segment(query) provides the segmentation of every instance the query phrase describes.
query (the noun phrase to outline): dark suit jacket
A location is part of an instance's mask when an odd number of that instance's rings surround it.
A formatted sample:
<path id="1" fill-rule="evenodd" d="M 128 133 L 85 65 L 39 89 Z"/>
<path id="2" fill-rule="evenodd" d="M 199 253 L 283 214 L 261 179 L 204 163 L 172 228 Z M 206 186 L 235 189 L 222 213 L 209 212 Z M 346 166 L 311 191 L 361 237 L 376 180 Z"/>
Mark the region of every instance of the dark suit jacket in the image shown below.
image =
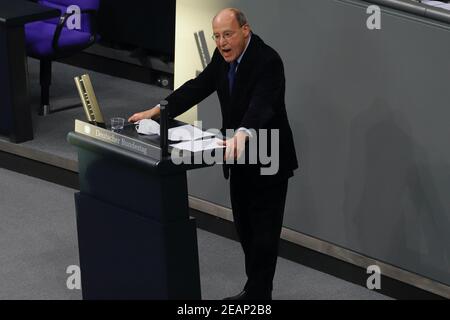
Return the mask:
<path id="1" fill-rule="evenodd" d="M 277 52 L 263 42 L 261 38 L 252 33 L 251 40 L 242 58 L 237 70 L 233 91 L 230 97 L 229 91 L 228 78 L 229 65 L 223 58 L 216 48 L 210 63 L 198 77 L 187 82 L 165 99 L 169 102 L 169 116 L 174 117 L 178 116 L 216 91 L 220 101 L 222 116 L 222 133 L 226 129 L 236 129 L 243 127 L 250 129 L 279 129 L 280 135 L 280 163 L 278 177 L 289 177 L 298 166 L 292 133 L 288 122 L 284 99 L 285 93 L 285 80 L 283 63 Z M 236 165 L 237 170 L 252 175 L 259 175 L 258 166 Z"/>

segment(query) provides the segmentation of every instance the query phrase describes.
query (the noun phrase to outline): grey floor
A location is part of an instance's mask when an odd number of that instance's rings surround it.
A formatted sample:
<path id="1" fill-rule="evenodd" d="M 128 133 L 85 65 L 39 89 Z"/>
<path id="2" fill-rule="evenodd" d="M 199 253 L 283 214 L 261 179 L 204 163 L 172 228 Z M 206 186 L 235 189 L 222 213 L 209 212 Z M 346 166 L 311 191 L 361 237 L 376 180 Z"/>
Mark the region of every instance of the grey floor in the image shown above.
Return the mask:
<path id="1" fill-rule="evenodd" d="M 78 255 L 73 190 L 31 177 L 0 169 L 0 299 L 81 299 L 80 290 L 69 290 L 66 285 L 67 276 L 66 270 L 69 265 L 78 265 Z M 132 113 L 154 105 L 168 94 L 168 90 L 92 72 L 57 63 L 53 67 L 52 98 L 52 107 L 57 108 L 80 102 L 72 77 L 88 72 L 106 119 L 115 116 L 126 117 Z M 198 229 L 198 238 L 202 295 L 203 299 L 218 299 L 237 293 L 245 282 L 242 251 L 237 242 Z M 274 299 L 388 299 L 388 297 L 281 258 L 278 265 L 274 283 Z M 66 134 L 73 129 L 74 118 L 85 119 L 82 107 L 44 117 L 37 117 L 34 112 L 34 124 L 35 140 L 23 143 L 22 147 L 45 152 L 66 159 L 76 159 L 75 150 L 66 143 Z M 33 109 L 36 110 L 39 100 L 39 77 L 37 60 L 29 59 L 29 80 Z"/>

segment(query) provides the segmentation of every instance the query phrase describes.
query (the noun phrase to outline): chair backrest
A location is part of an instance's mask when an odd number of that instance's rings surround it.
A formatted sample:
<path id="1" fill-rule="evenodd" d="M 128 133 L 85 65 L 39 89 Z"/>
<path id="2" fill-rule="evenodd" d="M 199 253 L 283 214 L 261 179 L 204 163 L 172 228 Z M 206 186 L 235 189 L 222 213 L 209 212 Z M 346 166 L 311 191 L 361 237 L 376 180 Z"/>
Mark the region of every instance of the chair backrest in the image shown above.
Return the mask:
<path id="1" fill-rule="evenodd" d="M 73 5 L 77 6 L 82 10 L 99 10 L 100 0 L 40 0 L 38 1 L 41 5 L 57 9 L 61 11 L 61 16 L 67 12 L 67 8 Z M 78 31 L 87 32 L 91 33 L 90 18 L 89 14 L 81 14 L 81 30 Z M 56 24 L 59 22 L 59 18 L 52 19 L 46 20 L 47 23 L 51 23 Z"/>

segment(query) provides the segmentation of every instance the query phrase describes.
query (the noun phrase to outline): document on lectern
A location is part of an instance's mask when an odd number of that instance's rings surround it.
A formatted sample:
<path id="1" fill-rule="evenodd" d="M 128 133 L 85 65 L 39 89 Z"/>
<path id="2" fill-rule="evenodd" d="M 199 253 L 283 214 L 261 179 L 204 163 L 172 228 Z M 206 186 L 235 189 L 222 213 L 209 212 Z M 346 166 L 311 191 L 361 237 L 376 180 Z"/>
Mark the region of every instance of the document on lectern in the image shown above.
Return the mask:
<path id="1" fill-rule="evenodd" d="M 203 139 L 199 140 L 185 141 L 175 144 L 171 144 L 170 146 L 177 149 L 190 151 L 191 152 L 196 152 L 215 149 L 225 148 L 226 147 L 221 144 L 219 144 L 220 139 L 216 138 L 212 138 L 214 139 Z"/>
<path id="2" fill-rule="evenodd" d="M 204 131 L 196 127 L 189 124 L 184 125 L 168 129 L 168 139 L 172 141 L 189 141 L 196 140 L 202 138 L 206 138 L 215 136 L 215 134 L 210 132 Z M 151 119 L 144 119 L 137 122 L 136 129 L 138 133 L 146 135 L 152 135 L 156 134 L 159 135 L 160 131 L 160 125 L 155 121 Z"/>
<path id="3" fill-rule="evenodd" d="M 191 125 L 187 124 L 182 126 L 172 128 L 168 130 L 168 132 L 169 140 L 176 141 L 185 141 L 196 140 L 202 138 L 212 137 L 216 135 L 215 134 L 205 131 L 203 131 L 200 129 Z"/>

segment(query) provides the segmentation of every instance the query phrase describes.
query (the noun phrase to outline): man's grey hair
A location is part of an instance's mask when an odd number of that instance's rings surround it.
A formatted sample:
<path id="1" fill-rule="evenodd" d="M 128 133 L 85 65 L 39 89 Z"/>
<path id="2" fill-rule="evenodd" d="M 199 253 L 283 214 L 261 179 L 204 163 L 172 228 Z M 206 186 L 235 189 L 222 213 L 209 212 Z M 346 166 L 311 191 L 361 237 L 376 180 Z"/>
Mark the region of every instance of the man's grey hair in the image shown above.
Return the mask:
<path id="1" fill-rule="evenodd" d="M 235 17 L 238 22 L 240 27 L 241 27 L 248 23 L 247 19 L 245 15 L 242 11 L 233 8 L 233 9 L 230 10 L 234 13 Z"/>
<path id="2" fill-rule="evenodd" d="M 229 8 L 221 11 L 213 18 L 213 22 L 219 14 L 219 13 L 224 11 L 227 10 L 231 11 L 234 15 L 240 27 L 245 26 L 243 25 L 249 24 L 245 15 L 241 10 L 234 8 Z"/>

